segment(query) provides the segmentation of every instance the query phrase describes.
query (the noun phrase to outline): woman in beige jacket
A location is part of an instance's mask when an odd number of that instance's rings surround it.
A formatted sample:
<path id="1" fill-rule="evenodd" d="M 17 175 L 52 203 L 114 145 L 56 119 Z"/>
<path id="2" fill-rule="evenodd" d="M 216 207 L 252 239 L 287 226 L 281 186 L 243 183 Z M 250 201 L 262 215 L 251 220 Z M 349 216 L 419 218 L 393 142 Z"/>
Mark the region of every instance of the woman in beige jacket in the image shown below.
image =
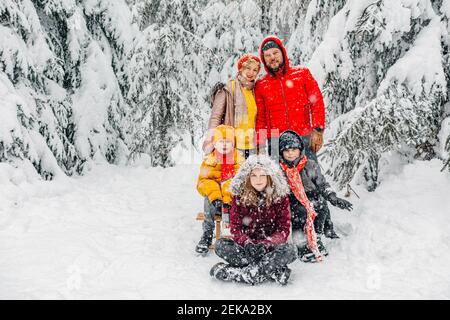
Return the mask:
<path id="1" fill-rule="evenodd" d="M 236 142 L 236 147 L 242 154 L 245 158 L 254 153 L 255 148 L 254 133 L 255 122 L 257 110 L 254 95 L 254 87 L 256 78 L 260 70 L 260 61 L 259 57 L 249 54 L 245 54 L 238 60 L 238 73 L 235 78 L 230 80 L 214 94 L 212 110 L 208 125 L 208 131 L 203 146 L 203 150 L 205 154 L 211 153 L 214 148 L 211 140 L 216 127 L 222 124 L 228 125 L 235 128 Z"/>

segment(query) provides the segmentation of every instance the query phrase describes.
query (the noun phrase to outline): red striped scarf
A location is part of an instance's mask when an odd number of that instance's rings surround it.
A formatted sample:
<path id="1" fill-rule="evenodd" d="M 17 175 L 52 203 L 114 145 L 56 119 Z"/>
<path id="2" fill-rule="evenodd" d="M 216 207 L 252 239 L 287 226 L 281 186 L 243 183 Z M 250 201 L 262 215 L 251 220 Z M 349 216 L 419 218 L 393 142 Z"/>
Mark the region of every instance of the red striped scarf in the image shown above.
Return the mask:
<path id="1" fill-rule="evenodd" d="M 284 172 L 286 172 L 288 183 L 292 191 L 297 199 L 306 209 L 307 213 L 307 217 L 304 231 L 307 239 L 308 248 L 313 252 L 315 256 L 318 261 L 322 261 L 322 257 L 317 244 L 317 238 L 316 233 L 314 227 L 314 219 L 316 218 L 317 214 L 314 209 L 312 202 L 310 202 L 305 192 L 303 184 L 301 179 L 300 172 L 305 166 L 307 162 L 307 158 L 305 155 L 300 161 L 296 167 L 290 168 L 284 163 L 280 162 L 282 168 Z"/>

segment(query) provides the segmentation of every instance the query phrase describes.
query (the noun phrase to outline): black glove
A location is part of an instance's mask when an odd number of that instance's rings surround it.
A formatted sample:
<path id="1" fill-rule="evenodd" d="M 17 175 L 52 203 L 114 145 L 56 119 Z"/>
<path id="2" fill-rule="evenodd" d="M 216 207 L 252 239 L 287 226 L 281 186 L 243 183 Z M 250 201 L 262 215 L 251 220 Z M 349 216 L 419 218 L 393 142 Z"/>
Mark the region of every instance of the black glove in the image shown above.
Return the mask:
<path id="1" fill-rule="evenodd" d="M 222 200 L 217 199 L 213 201 L 212 204 L 216 211 L 215 214 L 221 215 L 222 213 L 222 208 L 223 204 Z"/>
<path id="2" fill-rule="evenodd" d="M 309 200 L 317 200 L 319 197 L 319 191 L 317 190 L 312 190 L 314 191 L 310 191 L 306 192 L 306 194 Z"/>
<path id="3" fill-rule="evenodd" d="M 265 255 L 266 251 L 264 244 L 256 244 L 250 243 L 246 245 L 244 249 L 245 249 L 246 256 L 249 263 L 257 262 L 261 260 L 264 255 Z"/>
<path id="4" fill-rule="evenodd" d="M 348 201 L 341 198 L 337 197 L 336 193 L 332 192 L 328 197 L 328 199 L 333 206 L 336 206 L 342 209 L 347 209 L 345 210 L 351 211 L 353 208 L 352 204 Z"/>

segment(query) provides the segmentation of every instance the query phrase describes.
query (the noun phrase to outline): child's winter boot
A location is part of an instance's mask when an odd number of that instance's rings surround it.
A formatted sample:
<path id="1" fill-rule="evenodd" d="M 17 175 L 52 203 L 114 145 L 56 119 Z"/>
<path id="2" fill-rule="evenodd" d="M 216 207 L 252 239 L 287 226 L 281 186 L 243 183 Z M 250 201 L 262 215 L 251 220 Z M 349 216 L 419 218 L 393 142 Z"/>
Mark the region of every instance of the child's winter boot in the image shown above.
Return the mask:
<path id="1" fill-rule="evenodd" d="M 275 281 L 277 283 L 281 285 L 285 285 L 287 284 L 291 273 L 291 269 L 286 266 L 279 268 L 272 273 L 271 275 L 271 279 Z"/>
<path id="2" fill-rule="evenodd" d="M 195 249 L 195 250 L 197 253 L 204 254 L 208 253 L 210 245 L 212 244 L 212 239 L 213 235 L 211 231 L 207 230 L 208 231 L 204 231 L 202 236 L 200 240 Z"/>
<path id="3" fill-rule="evenodd" d="M 338 239 L 340 238 L 338 234 L 335 232 L 333 224 L 331 221 L 330 217 L 327 217 L 324 224 L 324 236 L 328 238 L 334 239 Z"/>
<path id="4" fill-rule="evenodd" d="M 210 275 L 215 278 L 222 281 L 231 282 L 231 281 L 236 282 L 246 283 L 252 285 L 258 284 L 266 279 L 261 273 L 257 265 L 249 265 L 245 267 L 234 267 L 229 264 L 220 262 L 214 265 L 210 271 Z"/>
<path id="5" fill-rule="evenodd" d="M 304 246 L 299 247 L 298 256 L 301 261 L 306 262 L 317 262 L 317 260 L 313 252 L 308 248 L 307 244 L 302 245 Z M 322 242 L 320 238 L 318 238 L 317 241 L 318 248 L 320 252 L 323 256 L 327 256 L 328 252 Z"/>

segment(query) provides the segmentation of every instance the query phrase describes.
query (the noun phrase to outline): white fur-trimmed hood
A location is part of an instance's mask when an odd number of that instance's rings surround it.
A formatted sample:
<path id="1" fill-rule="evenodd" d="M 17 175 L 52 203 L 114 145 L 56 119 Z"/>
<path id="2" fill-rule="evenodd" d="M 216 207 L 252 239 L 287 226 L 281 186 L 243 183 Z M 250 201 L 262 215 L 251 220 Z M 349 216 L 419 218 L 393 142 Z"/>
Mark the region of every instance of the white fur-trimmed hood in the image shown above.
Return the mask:
<path id="1" fill-rule="evenodd" d="M 230 186 L 231 193 L 234 195 L 239 195 L 243 193 L 246 178 L 250 175 L 251 171 L 255 168 L 260 168 L 265 170 L 267 175 L 271 176 L 273 183 L 273 193 L 274 199 L 276 199 L 289 195 L 290 189 L 288 185 L 284 175 L 281 170 L 280 166 L 273 161 L 269 156 L 263 155 L 251 155 L 241 166 L 239 170 L 233 179 Z"/>

